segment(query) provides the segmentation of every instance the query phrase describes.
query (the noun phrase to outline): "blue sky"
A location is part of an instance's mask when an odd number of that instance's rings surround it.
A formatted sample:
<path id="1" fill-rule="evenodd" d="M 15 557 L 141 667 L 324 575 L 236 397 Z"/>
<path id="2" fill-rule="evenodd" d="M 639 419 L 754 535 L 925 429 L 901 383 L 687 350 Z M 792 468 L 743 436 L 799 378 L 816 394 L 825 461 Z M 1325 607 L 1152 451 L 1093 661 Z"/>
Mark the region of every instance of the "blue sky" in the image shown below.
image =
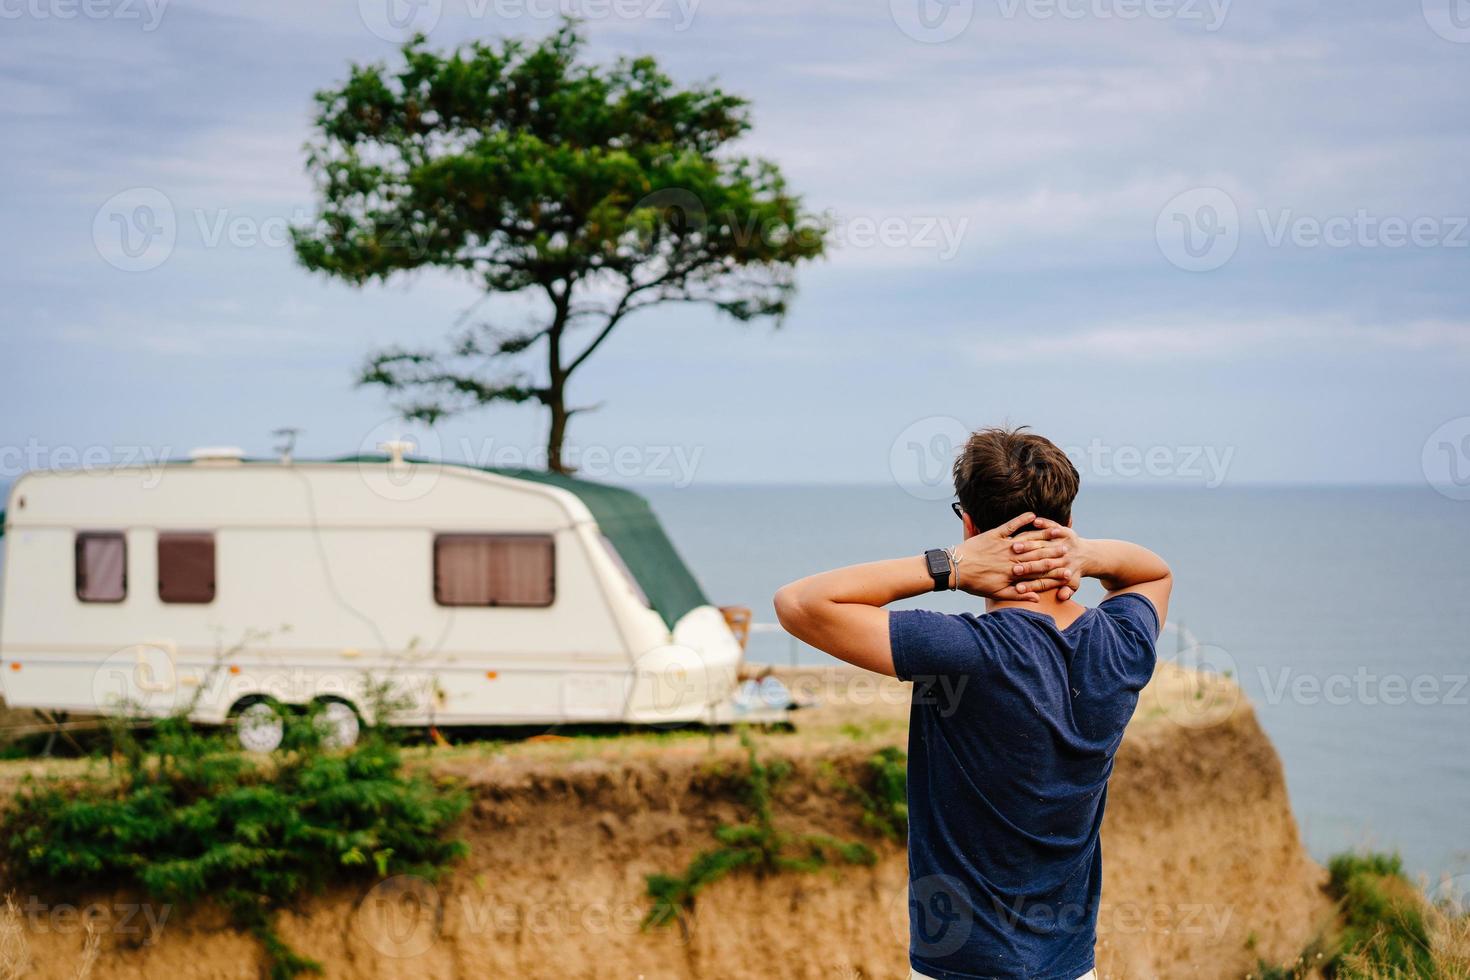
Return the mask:
<path id="1" fill-rule="evenodd" d="M 834 214 L 840 247 L 802 275 L 794 309 L 782 330 L 722 322 L 700 308 L 670 308 L 632 319 L 574 381 L 573 402 L 603 407 L 573 421 L 573 452 L 590 475 L 647 482 L 883 481 L 921 477 L 962 426 L 1027 422 L 1085 458 L 1085 478 L 1180 483 L 1423 482 L 1436 439 L 1470 454 L 1470 311 L 1470 128 L 1470 12 L 1433 0 L 1255 3 L 1191 0 L 582 0 L 594 58 L 651 52 L 680 80 L 713 79 L 753 100 L 756 126 L 742 150 L 777 160 L 811 207 Z M 282 229 L 312 214 L 313 196 L 302 166 L 314 91 L 344 78 L 349 62 L 393 59 L 387 0 L 318 4 L 109 0 L 3 0 L 1 66 L 7 228 L 0 267 L 0 475 L 100 454 L 177 456 L 206 443 L 269 452 L 274 427 L 302 427 L 300 454 L 327 455 L 366 449 L 395 427 L 381 394 L 352 388 L 354 371 L 371 348 L 440 337 L 476 295 L 473 285 L 430 273 L 359 291 L 314 277 L 296 267 Z M 544 34 L 555 26 L 551 0 L 428 0 L 400 7 L 443 48 L 477 37 Z M 546 423 L 533 409 L 492 408 L 417 434 L 427 447 L 452 458 L 533 459 Z M 172 216 L 172 246 L 128 257 L 118 230 L 144 205 Z"/>

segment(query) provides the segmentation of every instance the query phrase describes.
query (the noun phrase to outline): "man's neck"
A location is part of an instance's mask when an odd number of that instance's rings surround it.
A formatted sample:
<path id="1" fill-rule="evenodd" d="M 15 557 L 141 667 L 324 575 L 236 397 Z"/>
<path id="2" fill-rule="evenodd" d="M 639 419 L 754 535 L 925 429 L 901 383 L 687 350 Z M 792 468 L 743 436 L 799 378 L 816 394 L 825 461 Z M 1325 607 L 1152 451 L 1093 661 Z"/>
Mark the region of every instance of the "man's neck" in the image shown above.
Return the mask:
<path id="1" fill-rule="evenodd" d="M 1085 607 L 1073 600 L 1058 601 L 1052 593 L 1042 593 L 1037 603 L 1023 600 L 986 600 L 986 612 L 992 612 L 1006 608 L 1019 608 L 1039 613 L 1053 619 L 1059 628 L 1064 628 L 1081 616 L 1086 611 Z"/>

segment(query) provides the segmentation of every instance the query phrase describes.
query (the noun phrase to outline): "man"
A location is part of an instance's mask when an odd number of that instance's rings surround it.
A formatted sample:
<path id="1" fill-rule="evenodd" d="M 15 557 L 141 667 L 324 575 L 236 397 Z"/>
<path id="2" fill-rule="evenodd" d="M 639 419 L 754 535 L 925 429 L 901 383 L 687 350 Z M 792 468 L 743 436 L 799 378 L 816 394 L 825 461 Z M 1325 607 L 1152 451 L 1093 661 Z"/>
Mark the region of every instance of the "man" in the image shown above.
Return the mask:
<path id="1" fill-rule="evenodd" d="M 964 541 L 952 549 L 838 569 L 788 584 L 774 598 L 780 623 L 794 636 L 856 666 L 914 682 L 910 721 L 908 770 L 910 959 L 915 979 L 1015 978 L 1065 980 L 1093 977 L 1096 921 L 1102 876 L 1099 837 L 1112 761 L 1141 689 L 1154 671 L 1154 643 L 1166 615 L 1172 583 L 1169 567 L 1149 550 L 1127 542 L 1083 539 L 1069 526 L 1079 475 L 1064 453 L 1048 440 L 1021 430 L 988 429 L 972 435 L 954 465 L 956 511 L 963 523 Z M 885 610 L 888 603 L 943 589 L 958 589 L 986 600 L 984 615 Z M 1071 600 L 1083 577 L 1097 578 L 1109 594 L 1092 610 Z"/>

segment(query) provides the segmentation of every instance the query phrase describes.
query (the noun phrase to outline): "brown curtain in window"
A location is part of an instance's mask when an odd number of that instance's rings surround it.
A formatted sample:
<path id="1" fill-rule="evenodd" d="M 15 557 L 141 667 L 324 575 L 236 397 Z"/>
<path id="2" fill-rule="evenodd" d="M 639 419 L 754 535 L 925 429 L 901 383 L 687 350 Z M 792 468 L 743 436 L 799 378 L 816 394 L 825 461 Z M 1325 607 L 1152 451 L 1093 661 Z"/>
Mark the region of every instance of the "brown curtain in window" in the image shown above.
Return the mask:
<path id="1" fill-rule="evenodd" d="M 190 533 L 168 532 L 158 536 L 158 590 L 160 600 L 167 603 L 208 603 L 214 600 L 216 589 L 215 564 L 215 541 L 212 533 Z"/>
<path id="2" fill-rule="evenodd" d="M 441 605 L 467 605 L 548 606 L 554 598 L 554 548 L 551 536 L 533 535 L 442 535 L 435 541 L 435 597 Z"/>

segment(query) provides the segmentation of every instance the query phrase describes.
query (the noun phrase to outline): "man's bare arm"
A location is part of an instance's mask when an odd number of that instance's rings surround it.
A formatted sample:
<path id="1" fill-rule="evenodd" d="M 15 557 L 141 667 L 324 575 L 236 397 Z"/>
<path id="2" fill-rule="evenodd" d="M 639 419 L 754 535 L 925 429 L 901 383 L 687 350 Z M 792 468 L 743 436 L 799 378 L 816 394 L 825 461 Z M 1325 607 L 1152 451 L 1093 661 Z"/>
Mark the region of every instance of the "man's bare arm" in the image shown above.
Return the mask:
<path id="1" fill-rule="evenodd" d="M 1039 517 L 1034 524 L 1048 533 L 1048 542 L 1031 541 L 1017 547 L 1022 553 L 1014 571 L 1019 576 L 1056 575 L 1063 565 L 1072 573 L 1068 588 L 1075 588 L 1083 577 L 1097 578 L 1108 592 L 1108 598 L 1125 593 L 1136 592 L 1150 599 L 1156 608 L 1161 627 L 1166 618 L 1173 581 L 1170 568 L 1162 558 L 1148 549 L 1126 541 L 1081 538 L 1072 529 Z M 1067 547 L 1067 553 L 1064 559 L 1047 558 L 1034 561 L 1030 553 L 1050 542 L 1057 542 Z M 1033 586 L 1024 581 L 1017 587 L 1023 591 Z"/>
<path id="2" fill-rule="evenodd" d="M 933 583 L 922 555 L 850 566 L 810 576 L 782 587 L 774 597 L 775 612 L 783 628 L 796 638 L 856 666 L 894 677 L 895 673 L 889 638 L 886 604 L 932 591 Z"/>
<path id="3" fill-rule="evenodd" d="M 854 665 L 893 677 L 895 673 L 889 637 L 888 613 L 883 606 L 932 591 L 934 583 L 922 555 L 851 566 L 807 577 L 780 588 L 775 597 L 775 611 L 783 628 L 798 639 Z M 1066 577 L 1053 573 L 1020 584 L 1033 576 L 1012 574 L 1017 559 L 1013 534 L 1036 518 L 1028 513 L 992 530 L 974 536 L 961 545 L 960 579 L 950 584 L 972 594 L 1000 598 L 1036 601 L 1038 592 L 1063 586 Z M 1039 540 L 1029 557 L 1037 561 L 1063 556 L 1067 549 L 1059 543 Z M 1045 534 L 1029 531 L 1039 539 Z"/>

